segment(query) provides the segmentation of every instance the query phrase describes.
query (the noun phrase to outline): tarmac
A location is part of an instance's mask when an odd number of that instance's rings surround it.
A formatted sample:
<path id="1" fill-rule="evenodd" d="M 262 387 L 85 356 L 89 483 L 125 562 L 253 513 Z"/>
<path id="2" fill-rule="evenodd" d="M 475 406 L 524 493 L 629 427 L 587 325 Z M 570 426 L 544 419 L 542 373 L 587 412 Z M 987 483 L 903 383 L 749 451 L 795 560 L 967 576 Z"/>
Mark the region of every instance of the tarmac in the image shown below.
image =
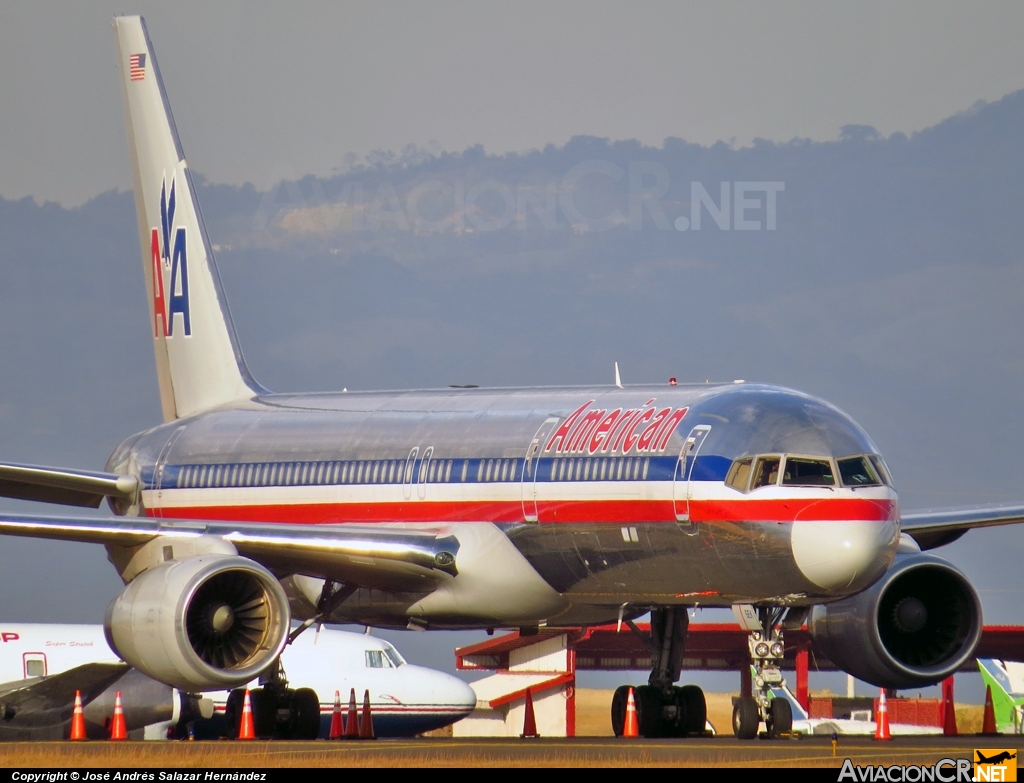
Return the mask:
<path id="1" fill-rule="evenodd" d="M 551 739 L 485 738 L 425 738 L 403 740 L 290 742 L 286 741 L 150 742 L 48 742 L 0 744 L 0 768 L 167 768 L 174 767 L 247 769 L 286 766 L 327 767 L 391 766 L 396 767 L 473 767 L 518 766 L 537 767 L 662 766 L 709 767 L 840 767 L 847 757 L 856 765 L 931 765 L 944 758 L 973 759 L 974 748 L 1024 749 L 1024 736 L 968 737 L 907 737 L 879 743 L 868 738 L 841 737 L 834 757 L 829 738 L 813 738 L 741 741 L 730 737 L 671 740 L 596 738 Z"/>

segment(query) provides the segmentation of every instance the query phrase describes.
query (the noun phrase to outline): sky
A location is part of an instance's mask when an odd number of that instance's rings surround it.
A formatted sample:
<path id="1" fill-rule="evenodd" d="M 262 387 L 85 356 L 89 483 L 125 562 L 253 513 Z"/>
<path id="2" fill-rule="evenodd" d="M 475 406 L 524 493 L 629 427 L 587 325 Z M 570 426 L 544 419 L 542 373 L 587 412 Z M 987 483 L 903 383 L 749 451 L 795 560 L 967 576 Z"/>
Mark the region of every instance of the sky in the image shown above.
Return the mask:
<path id="1" fill-rule="evenodd" d="M 0 15 L 0 196 L 77 204 L 111 188 L 130 188 L 109 18 L 117 12 L 144 14 L 153 37 L 191 166 L 215 182 L 266 186 L 279 179 L 328 174 L 375 150 L 400 151 L 408 145 L 455 152 L 480 143 L 491 154 L 542 148 L 583 134 L 659 145 L 667 136 L 707 145 L 722 140 L 748 145 L 754 138 L 834 140 L 845 123 L 872 125 L 885 135 L 922 129 L 981 100 L 993 100 L 1024 86 L 1024 7 L 1017 3 L 886 2 L 774 2 L 757 4 L 709 2 L 324 2 L 156 2 L 1 2 Z"/>
<path id="2" fill-rule="evenodd" d="M 893 468 L 905 508 L 1021 501 L 1017 445 L 1024 437 L 1018 390 L 1024 386 L 1020 193 L 1024 164 L 1024 57 L 1016 45 L 1024 16 L 1017 6 L 761 4 L 755 12 L 742 5 L 356 5 L 174 5 L 143 4 L 185 150 L 202 182 L 199 193 L 244 349 L 257 379 L 277 391 L 430 386 L 605 383 L 616 360 L 629 382 L 748 378 L 804 389 L 840 405 L 868 430 Z M 99 469 L 118 441 L 159 421 L 110 21 L 113 5 L 0 5 L 0 441 L 5 460 Z M 99 547 L 3 538 L 0 569 L 7 577 L 2 620 L 97 623 L 120 583 Z M 975 532 L 939 553 L 961 566 L 979 588 L 991 622 L 1020 622 L 1022 530 Z M 723 231 L 704 212 L 704 229 L 681 231 L 697 181 L 718 199 L 719 184 L 782 182 L 775 231 Z M 664 226 L 645 213 L 635 231 L 627 218 L 632 171 L 666 177 Z M 414 661 L 451 669 L 453 646 L 479 637 L 403 633 L 398 646 Z M 390 187 L 405 211 L 388 221 L 370 219 Z M 438 184 L 463 199 L 424 198 L 412 209 L 416 188 Z M 557 206 L 550 226 L 532 210 L 550 193 Z M 501 222 L 504 193 L 514 199 L 514 221 Z"/>

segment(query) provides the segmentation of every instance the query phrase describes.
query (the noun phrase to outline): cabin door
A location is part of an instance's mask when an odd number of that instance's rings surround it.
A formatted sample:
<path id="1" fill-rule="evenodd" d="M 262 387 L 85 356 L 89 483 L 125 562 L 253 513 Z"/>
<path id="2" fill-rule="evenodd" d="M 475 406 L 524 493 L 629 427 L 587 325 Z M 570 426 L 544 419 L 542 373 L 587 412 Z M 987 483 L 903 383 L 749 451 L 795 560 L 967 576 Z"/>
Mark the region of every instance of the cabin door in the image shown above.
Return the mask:
<path id="1" fill-rule="evenodd" d="M 545 420 L 538 430 L 527 448 L 521 480 L 523 512 L 526 522 L 537 523 L 539 518 L 538 507 L 537 488 L 539 470 L 541 465 L 540 456 L 545 444 L 560 420 L 557 416 Z"/>
<path id="2" fill-rule="evenodd" d="M 673 500 L 677 522 L 682 526 L 687 526 L 687 532 L 692 532 L 692 522 L 690 510 L 690 501 L 692 497 L 692 485 L 694 466 L 701 447 L 711 429 L 710 425 L 698 425 L 691 430 L 683 445 L 676 465 L 673 482 Z"/>

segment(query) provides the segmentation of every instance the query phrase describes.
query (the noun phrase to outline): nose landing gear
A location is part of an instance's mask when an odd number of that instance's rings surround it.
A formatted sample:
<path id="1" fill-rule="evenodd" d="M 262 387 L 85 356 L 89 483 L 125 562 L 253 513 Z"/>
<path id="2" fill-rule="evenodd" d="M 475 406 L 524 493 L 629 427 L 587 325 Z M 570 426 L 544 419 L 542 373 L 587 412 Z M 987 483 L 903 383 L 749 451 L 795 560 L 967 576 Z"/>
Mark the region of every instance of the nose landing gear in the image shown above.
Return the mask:
<path id="1" fill-rule="evenodd" d="M 644 737 L 681 737 L 704 734 L 706 724 L 706 705 L 703 691 L 696 685 L 677 686 L 673 684 L 679 679 L 688 626 L 687 606 L 651 610 L 651 635 L 644 634 L 631 620 L 626 623 L 632 632 L 640 636 L 652 651 L 652 671 L 648 684 L 633 688 L 640 735 Z M 611 719 L 615 736 L 622 736 L 629 686 L 623 685 L 614 692 L 611 708 Z"/>
<path id="2" fill-rule="evenodd" d="M 752 660 L 752 695 L 742 694 L 735 704 L 733 712 L 733 731 L 738 739 L 754 739 L 758 734 L 760 723 L 764 722 L 768 738 L 777 738 L 792 732 L 793 717 L 791 704 L 784 698 L 773 698 L 772 689 L 784 685 L 784 678 L 780 669 L 785 652 L 782 620 L 789 610 L 784 607 L 761 607 L 756 610 L 757 620 L 753 628 L 749 625 L 748 649 Z"/>

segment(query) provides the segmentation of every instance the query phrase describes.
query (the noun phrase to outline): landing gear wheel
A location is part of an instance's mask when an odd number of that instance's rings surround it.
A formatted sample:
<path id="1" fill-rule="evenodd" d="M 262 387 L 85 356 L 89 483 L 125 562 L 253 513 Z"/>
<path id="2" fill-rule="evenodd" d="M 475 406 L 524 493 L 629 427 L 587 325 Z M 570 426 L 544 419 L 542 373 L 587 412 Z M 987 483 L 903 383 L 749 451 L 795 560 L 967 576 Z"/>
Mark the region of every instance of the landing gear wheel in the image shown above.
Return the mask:
<path id="1" fill-rule="evenodd" d="M 623 735 L 628 697 L 628 692 L 631 686 L 623 685 L 616 689 L 613 695 L 611 703 L 611 721 L 614 734 L 617 738 Z"/>
<path id="2" fill-rule="evenodd" d="M 636 706 L 639 732 L 641 737 L 650 738 L 662 737 L 666 735 L 663 716 L 663 699 L 661 690 L 654 686 L 647 685 L 634 688 L 634 697 Z"/>
<path id="3" fill-rule="evenodd" d="M 224 714 L 226 729 L 226 736 L 230 739 L 237 739 L 239 734 L 244 701 L 244 689 L 235 689 L 230 692 L 226 701 Z"/>
<path id="4" fill-rule="evenodd" d="M 739 739 L 752 739 L 757 736 L 760 720 L 759 708 L 753 697 L 743 696 L 738 699 L 733 711 L 733 733 Z"/>
<path id="5" fill-rule="evenodd" d="M 700 736 L 705 732 L 707 711 L 705 698 L 702 689 L 695 685 L 686 685 L 678 689 L 677 699 L 682 713 L 682 719 L 679 724 L 679 736 Z"/>
<path id="6" fill-rule="evenodd" d="M 767 725 L 768 738 L 776 739 L 784 735 L 791 733 L 793 720 L 792 713 L 792 708 L 790 704 L 786 699 L 777 697 L 772 700 L 769 706 Z"/>
<path id="7" fill-rule="evenodd" d="M 277 727 L 277 719 L 278 701 L 274 692 L 265 688 L 259 688 L 250 691 L 250 699 L 252 710 L 256 738 L 267 739 L 274 738 Z"/>
<path id="8" fill-rule="evenodd" d="M 289 738 L 297 740 L 314 740 L 318 738 L 320 731 L 320 699 L 314 690 L 307 688 L 295 690 L 291 695 L 290 703 Z"/>

